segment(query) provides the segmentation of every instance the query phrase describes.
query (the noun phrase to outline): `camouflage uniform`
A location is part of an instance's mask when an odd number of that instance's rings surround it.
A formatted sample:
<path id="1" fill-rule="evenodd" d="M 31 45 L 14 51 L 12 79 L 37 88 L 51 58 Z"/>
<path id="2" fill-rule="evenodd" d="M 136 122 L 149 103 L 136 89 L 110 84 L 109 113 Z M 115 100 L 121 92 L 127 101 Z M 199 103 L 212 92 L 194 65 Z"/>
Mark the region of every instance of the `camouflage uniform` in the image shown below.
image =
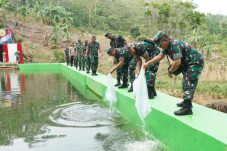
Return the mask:
<path id="1" fill-rule="evenodd" d="M 135 62 L 133 58 L 129 53 L 129 51 L 127 47 L 122 47 L 124 48 L 116 48 L 116 57 L 114 58 L 118 58 L 120 59 L 118 60 L 123 62 L 123 64 L 120 69 L 120 71 L 123 77 L 123 84 L 124 86 L 127 85 L 128 81 L 128 72 L 130 75 L 130 82 L 134 80 L 135 78 L 134 68 L 135 66 Z"/>
<path id="2" fill-rule="evenodd" d="M 114 48 L 120 48 L 124 47 L 124 46 L 126 42 L 126 41 L 123 37 L 119 35 L 120 36 L 114 36 L 112 40 L 110 42 L 110 46 Z M 117 73 L 116 71 L 117 75 L 117 79 L 120 84 L 120 79 L 122 78 L 122 74 L 120 69 L 117 69 Z M 119 58 L 115 57 L 115 63 L 118 63 L 119 62 Z"/>
<path id="3" fill-rule="evenodd" d="M 159 62 L 157 63 L 156 63 L 152 65 L 150 65 L 146 71 L 146 77 L 148 92 L 148 94 L 151 93 L 153 93 L 153 97 L 154 96 L 158 96 L 157 95 L 155 88 L 155 85 L 156 77 L 159 66 Z M 144 42 L 144 45 L 145 49 L 147 52 L 150 58 L 151 59 L 152 59 L 158 55 L 159 55 L 160 51 L 160 49 L 154 45 L 152 45 L 148 43 Z M 150 94 L 151 96 L 152 94 Z"/>
<path id="4" fill-rule="evenodd" d="M 170 47 L 167 49 L 162 51 L 162 53 L 169 56 L 172 60 L 176 60 L 181 58 L 181 65 L 178 70 L 179 70 L 182 72 L 183 76 L 182 87 L 183 85 L 183 99 L 191 102 L 194 96 L 194 93 L 196 89 L 198 82 L 198 77 L 200 74 L 203 68 L 204 64 L 204 60 L 201 54 L 195 49 L 190 46 L 184 42 L 179 40 L 173 39 L 171 39 L 170 42 Z"/>
<path id="5" fill-rule="evenodd" d="M 170 75 L 174 74 L 177 75 L 182 72 L 183 76 L 182 86 L 183 90 L 183 102 L 177 104 L 178 107 L 183 107 L 179 110 L 174 112 L 175 115 L 189 115 L 193 114 L 191 108 L 192 108 L 192 104 L 191 102 L 194 96 L 194 93 L 196 89 L 198 82 L 198 77 L 200 74 L 204 66 L 204 60 L 201 54 L 195 49 L 186 43 L 182 41 L 171 38 L 161 31 L 160 31 L 154 36 L 153 40 L 156 44 L 163 48 L 165 48 L 162 52 L 163 55 L 167 55 L 167 58 L 169 61 L 168 56 L 173 60 L 181 60 L 181 63 L 177 70 L 171 73 L 169 73 Z M 167 43 L 168 41 L 168 45 L 166 45 Z M 171 68 L 171 64 L 170 67 L 168 68 Z"/>
<path id="6" fill-rule="evenodd" d="M 79 68 L 80 71 L 82 69 L 84 72 L 85 64 L 85 51 L 84 53 L 85 46 L 82 42 L 78 42 L 76 46 L 77 53 L 77 57 L 76 57 L 78 62 Z"/>
<path id="7" fill-rule="evenodd" d="M 88 45 L 88 58 L 91 64 L 91 68 L 92 72 L 96 74 L 96 73 L 98 66 L 98 51 L 100 48 L 100 44 L 97 42 L 90 42 Z M 87 70 L 90 70 L 90 68 L 87 68 Z"/>
<path id="8" fill-rule="evenodd" d="M 85 51 L 85 55 L 87 55 L 85 59 L 85 65 L 87 73 L 90 73 L 90 70 L 89 72 L 90 68 L 90 60 L 88 56 L 88 54 L 86 54 L 86 50 L 88 49 L 88 42 L 86 39 L 84 43 L 85 44 L 84 51 Z"/>
<path id="9" fill-rule="evenodd" d="M 137 54 L 135 54 L 137 58 L 140 57 L 146 58 L 145 57 L 147 54 L 151 60 L 152 59 L 160 53 L 160 51 L 158 47 L 153 43 L 147 42 L 146 41 L 139 43 L 135 48 L 136 52 L 135 53 Z M 155 82 L 158 69 L 159 65 L 159 63 L 155 63 L 157 64 L 150 65 L 146 71 L 145 73 L 146 77 L 147 86 L 148 90 L 149 98 L 152 98 L 157 95 L 156 91 L 155 90 Z"/>
<path id="10" fill-rule="evenodd" d="M 78 53 L 76 48 L 75 46 L 74 50 L 75 52 L 74 65 L 77 69 L 78 67 L 78 61 L 77 57 Z M 76 43 L 76 45 L 77 47 L 78 43 Z"/>

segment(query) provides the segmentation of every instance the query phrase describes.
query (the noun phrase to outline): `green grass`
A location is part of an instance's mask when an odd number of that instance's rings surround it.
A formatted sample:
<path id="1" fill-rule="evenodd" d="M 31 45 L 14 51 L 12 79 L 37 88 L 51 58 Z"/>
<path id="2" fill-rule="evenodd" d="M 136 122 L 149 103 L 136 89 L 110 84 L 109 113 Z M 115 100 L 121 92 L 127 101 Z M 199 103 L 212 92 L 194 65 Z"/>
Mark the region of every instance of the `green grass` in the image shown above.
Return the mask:
<path id="1" fill-rule="evenodd" d="M 225 81 L 199 81 L 196 91 L 196 93 L 202 95 L 211 96 L 212 98 L 219 99 L 226 99 L 227 97 L 227 82 Z M 162 77 L 158 77 L 158 79 L 156 82 L 156 88 L 161 90 L 165 90 L 169 92 L 171 93 L 169 94 L 176 94 L 180 95 L 182 92 L 182 79 L 179 77 L 177 77 L 175 88 L 174 89 L 173 83 L 173 79 L 171 79 L 167 77 L 166 78 Z"/>

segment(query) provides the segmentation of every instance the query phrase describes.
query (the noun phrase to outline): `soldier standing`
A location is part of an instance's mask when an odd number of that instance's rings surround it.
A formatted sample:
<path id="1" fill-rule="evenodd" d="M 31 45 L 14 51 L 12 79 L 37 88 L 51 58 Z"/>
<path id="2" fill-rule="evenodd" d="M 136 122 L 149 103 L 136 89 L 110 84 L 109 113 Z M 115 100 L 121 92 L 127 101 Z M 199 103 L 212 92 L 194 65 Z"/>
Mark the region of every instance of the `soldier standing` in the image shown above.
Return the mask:
<path id="1" fill-rule="evenodd" d="M 182 86 L 183 90 L 183 100 L 182 102 L 177 104 L 177 106 L 182 108 L 179 110 L 174 112 L 175 115 L 188 115 L 193 114 L 192 111 L 192 101 L 198 82 L 198 76 L 200 75 L 204 65 L 204 60 L 201 54 L 195 49 L 191 47 L 191 46 L 184 42 L 170 37 L 160 30 L 154 37 L 153 40 L 159 47 L 163 49 L 158 56 L 154 57 L 153 59 L 148 62 L 144 64 L 144 68 L 146 68 L 150 65 L 154 64 L 162 60 L 165 56 L 166 55 L 170 57 L 173 62 L 168 69 L 168 77 L 172 77 L 174 73 L 176 75 L 182 72 L 183 76 Z"/>
<path id="2" fill-rule="evenodd" d="M 98 60 L 99 58 L 99 54 L 101 54 L 100 49 L 100 45 L 97 41 L 96 43 L 96 36 L 92 36 L 91 41 L 88 45 L 88 47 L 86 53 L 86 57 L 87 55 L 91 64 L 92 75 L 95 75 L 96 77 L 97 73 L 96 74 L 98 66 L 99 60 Z M 87 73 L 90 69 L 87 68 Z"/>
<path id="3" fill-rule="evenodd" d="M 84 64 L 83 65 L 85 69 L 85 66 L 87 70 L 88 62 L 88 58 L 86 52 L 86 51 L 88 47 L 88 40 L 85 40 L 84 43 L 85 47 L 84 45 Z M 91 71 L 87 72 L 87 73 L 91 73 L 89 72 Z M 90 67 L 89 66 L 89 68 L 90 68 Z"/>
<path id="4" fill-rule="evenodd" d="M 85 63 L 84 65 L 85 60 L 85 56 L 84 52 L 85 46 L 81 40 L 79 38 L 77 45 L 76 46 L 77 56 L 76 57 L 78 62 L 79 68 L 80 71 L 82 68 L 83 72 L 85 67 L 84 68 Z"/>

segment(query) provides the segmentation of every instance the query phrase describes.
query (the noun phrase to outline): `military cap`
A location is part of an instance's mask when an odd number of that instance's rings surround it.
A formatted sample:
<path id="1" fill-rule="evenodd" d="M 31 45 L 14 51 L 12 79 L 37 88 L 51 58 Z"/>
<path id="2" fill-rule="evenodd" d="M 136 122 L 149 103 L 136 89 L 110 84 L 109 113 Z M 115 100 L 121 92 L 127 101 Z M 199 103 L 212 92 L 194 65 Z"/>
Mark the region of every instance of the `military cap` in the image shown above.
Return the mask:
<path id="1" fill-rule="evenodd" d="M 110 54 L 114 48 L 113 47 L 109 47 L 111 48 L 106 49 L 107 54 L 110 55 Z"/>
<path id="2" fill-rule="evenodd" d="M 107 32 L 103 35 L 106 37 L 108 37 L 111 32 Z"/>
<path id="3" fill-rule="evenodd" d="M 153 40 L 158 46 L 160 44 L 160 40 L 165 36 L 167 35 L 162 31 L 158 31 L 154 37 L 153 36 Z"/>

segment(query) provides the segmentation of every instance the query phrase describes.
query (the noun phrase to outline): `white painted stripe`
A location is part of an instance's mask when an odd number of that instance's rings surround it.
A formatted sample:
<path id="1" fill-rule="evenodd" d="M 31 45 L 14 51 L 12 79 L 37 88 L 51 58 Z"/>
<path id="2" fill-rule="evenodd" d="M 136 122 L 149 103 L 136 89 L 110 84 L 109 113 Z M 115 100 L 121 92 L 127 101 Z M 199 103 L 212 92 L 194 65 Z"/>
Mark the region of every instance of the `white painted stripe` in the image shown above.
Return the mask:
<path id="1" fill-rule="evenodd" d="M 8 44 L 8 55 L 9 59 L 8 63 L 16 63 L 16 56 L 14 55 L 17 50 L 17 44 Z"/>

